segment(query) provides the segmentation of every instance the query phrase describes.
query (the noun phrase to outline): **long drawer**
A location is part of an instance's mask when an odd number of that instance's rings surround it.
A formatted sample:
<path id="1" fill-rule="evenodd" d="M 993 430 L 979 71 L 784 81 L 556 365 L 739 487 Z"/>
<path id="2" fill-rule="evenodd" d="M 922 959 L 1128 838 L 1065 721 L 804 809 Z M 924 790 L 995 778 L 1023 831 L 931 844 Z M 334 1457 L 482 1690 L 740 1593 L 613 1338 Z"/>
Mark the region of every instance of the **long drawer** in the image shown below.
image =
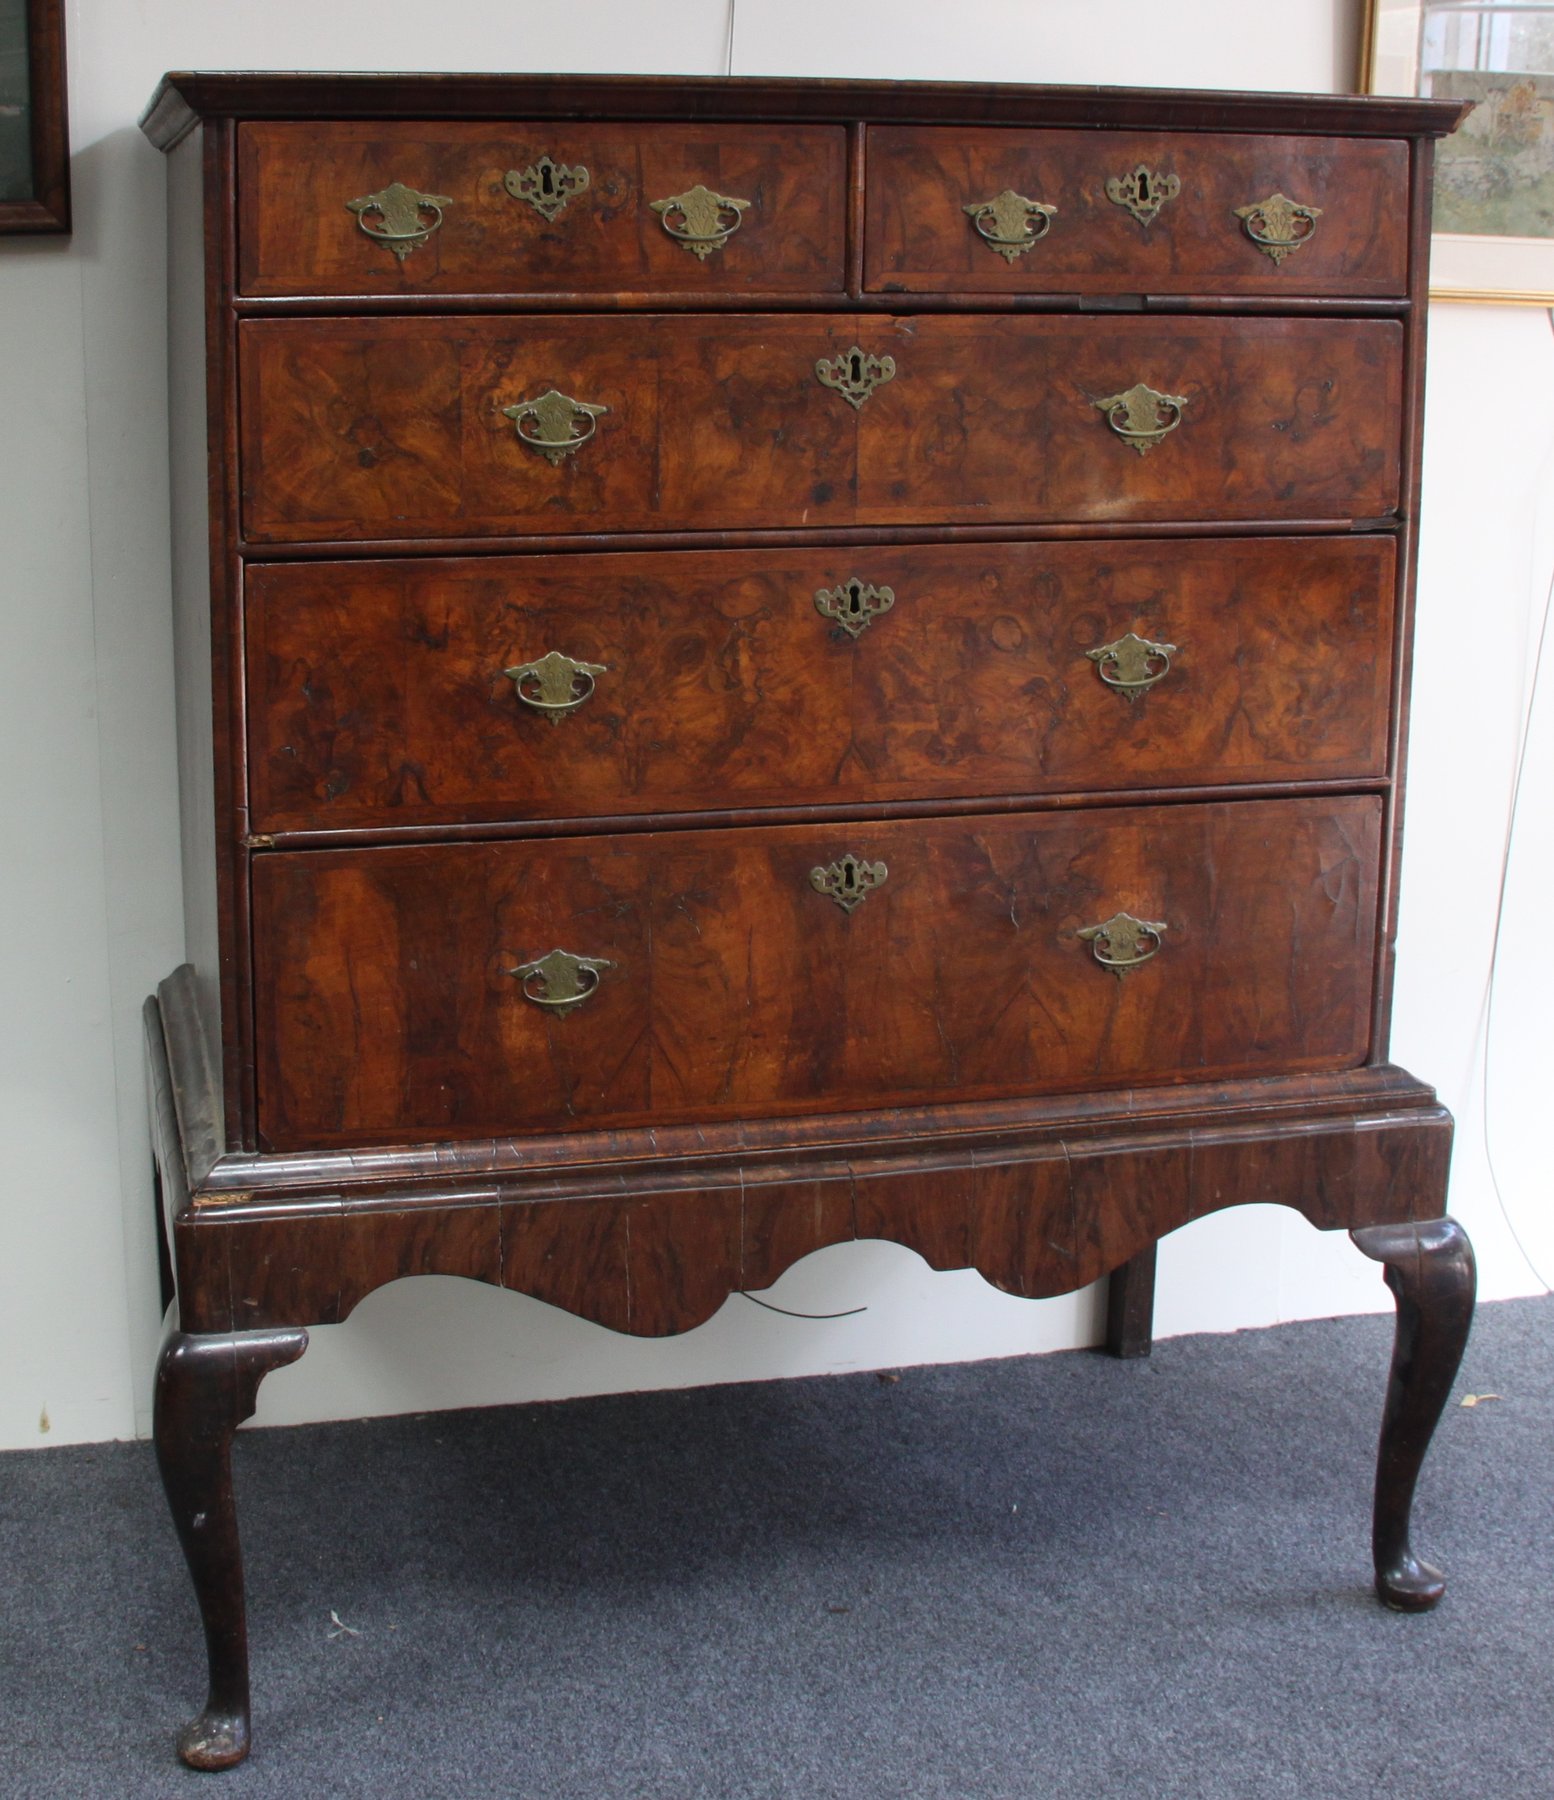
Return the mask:
<path id="1" fill-rule="evenodd" d="M 494 123 L 354 121 L 246 123 L 239 128 L 239 290 L 249 295 L 555 294 L 841 292 L 844 280 L 845 132 L 841 126 L 600 122 L 558 121 Z"/>
<path id="2" fill-rule="evenodd" d="M 881 1106 L 1353 1066 L 1366 1056 L 1381 808 L 1376 797 L 1321 797 L 982 818 L 697 831 L 556 841 L 265 854 L 253 866 L 259 1121 L 263 1140 L 277 1149 Z"/>
<path id="3" fill-rule="evenodd" d="M 1395 321 L 1292 318 L 760 315 L 652 316 L 264 319 L 239 326 L 243 518 L 250 543 L 809 526 L 1384 517 L 1397 506 L 1402 329 Z"/>
<path id="4" fill-rule="evenodd" d="M 1385 774 L 1394 556 L 1389 537 L 1314 537 L 967 545 L 256 564 L 245 577 L 251 822 L 258 831 L 352 828 L 1133 788 L 1373 777 Z"/>

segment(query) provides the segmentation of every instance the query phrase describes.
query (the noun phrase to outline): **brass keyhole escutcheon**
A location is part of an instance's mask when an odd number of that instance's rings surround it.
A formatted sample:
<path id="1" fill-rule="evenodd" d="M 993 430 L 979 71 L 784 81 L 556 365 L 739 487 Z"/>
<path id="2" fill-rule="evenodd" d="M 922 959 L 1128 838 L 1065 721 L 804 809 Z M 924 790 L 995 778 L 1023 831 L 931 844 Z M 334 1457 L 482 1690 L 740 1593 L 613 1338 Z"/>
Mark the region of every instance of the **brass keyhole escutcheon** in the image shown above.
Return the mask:
<path id="1" fill-rule="evenodd" d="M 1131 631 L 1117 640 L 1086 652 L 1086 656 L 1095 663 L 1100 680 L 1132 701 L 1160 681 L 1170 670 L 1178 647 L 1174 644 L 1148 640 Z"/>
<path id="2" fill-rule="evenodd" d="M 1162 934 L 1168 929 L 1167 922 L 1142 920 L 1122 910 L 1103 923 L 1080 929 L 1076 936 L 1090 944 L 1095 961 L 1121 978 L 1153 958 L 1162 946 Z"/>
<path id="3" fill-rule="evenodd" d="M 453 204 L 451 197 L 424 193 L 396 181 L 379 191 L 345 202 L 345 207 L 356 215 L 359 228 L 368 237 L 385 244 L 401 263 L 443 223 L 443 209 Z M 369 222 L 375 218 L 381 223 Z"/>
<path id="4" fill-rule="evenodd" d="M 505 669 L 504 674 L 514 682 L 517 698 L 526 706 L 547 716 L 551 725 L 559 725 L 564 717 L 584 704 L 594 694 L 597 676 L 608 672 L 607 667 L 573 659 L 557 651 L 552 651 L 537 659 Z"/>
<path id="5" fill-rule="evenodd" d="M 596 432 L 598 419 L 611 411 L 608 406 L 576 400 L 553 389 L 533 399 L 502 407 L 503 416 L 513 420 L 519 440 L 556 466 L 592 439 Z"/>
<path id="6" fill-rule="evenodd" d="M 1181 189 L 1180 178 L 1174 174 L 1161 174 L 1141 164 L 1124 176 L 1109 178 L 1105 184 L 1105 193 L 1112 202 L 1127 209 L 1140 225 L 1147 228 L 1155 219 L 1164 205 L 1178 196 Z"/>
<path id="7" fill-rule="evenodd" d="M 1278 265 L 1310 239 L 1323 209 L 1291 200 L 1280 192 L 1276 192 L 1263 201 L 1234 209 L 1236 217 L 1242 221 L 1247 236 Z"/>
<path id="8" fill-rule="evenodd" d="M 664 231 L 702 261 L 724 245 L 741 224 L 743 214 L 753 205 L 751 201 L 716 193 L 700 183 L 681 194 L 650 202 L 651 208 L 659 214 Z"/>
<path id="9" fill-rule="evenodd" d="M 962 205 L 962 211 L 970 217 L 978 236 L 1011 265 L 1047 235 L 1058 208 L 1006 189 L 990 200 Z"/>
<path id="10" fill-rule="evenodd" d="M 877 616 L 891 609 L 896 601 L 894 591 L 888 586 L 878 587 L 863 582 L 855 576 L 836 587 L 817 591 L 814 596 L 814 604 L 821 615 L 832 620 L 855 641 Z"/>
<path id="11" fill-rule="evenodd" d="M 1105 414 L 1109 425 L 1116 435 L 1143 456 L 1181 423 L 1182 410 L 1188 403 L 1188 397 L 1162 393 L 1140 382 L 1124 392 L 1092 403 Z"/>
<path id="12" fill-rule="evenodd" d="M 519 981 L 524 998 L 534 1004 L 564 1014 L 582 1005 L 597 991 L 603 973 L 617 966 L 609 959 L 585 957 L 557 948 L 541 957 L 509 969 L 507 973 Z"/>
<path id="13" fill-rule="evenodd" d="M 849 852 L 831 865 L 814 867 L 810 873 L 810 881 L 815 890 L 831 899 L 849 915 L 888 877 L 888 866 L 882 861 L 869 861 Z"/>
<path id="14" fill-rule="evenodd" d="M 587 190 L 590 185 L 589 169 L 580 165 L 573 167 L 557 163 L 546 153 L 537 162 L 522 170 L 508 170 L 504 176 L 503 184 L 509 194 L 531 206 L 547 223 L 553 222 L 566 207 L 569 200 Z"/>
<path id="15" fill-rule="evenodd" d="M 815 365 L 816 378 L 824 385 L 838 392 L 854 409 L 861 409 L 876 388 L 895 378 L 896 362 L 888 355 L 880 357 L 864 351 L 860 346 L 854 345 L 848 350 L 830 359 L 820 358 Z"/>

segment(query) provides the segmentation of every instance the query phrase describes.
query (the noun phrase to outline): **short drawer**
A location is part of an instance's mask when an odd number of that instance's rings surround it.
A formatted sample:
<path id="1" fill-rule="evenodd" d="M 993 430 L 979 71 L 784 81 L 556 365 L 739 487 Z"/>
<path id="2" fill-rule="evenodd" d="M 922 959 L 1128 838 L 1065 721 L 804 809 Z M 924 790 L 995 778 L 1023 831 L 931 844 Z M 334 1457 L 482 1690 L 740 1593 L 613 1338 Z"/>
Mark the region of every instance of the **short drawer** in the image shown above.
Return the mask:
<path id="1" fill-rule="evenodd" d="M 1309 798 L 985 818 L 694 831 L 536 842 L 263 854 L 253 864 L 259 1124 L 263 1141 L 278 1149 L 805 1112 L 1347 1067 L 1366 1055 L 1382 803 L 1374 797 Z"/>
<path id="2" fill-rule="evenodd" d="M 963 545 L 258 564 L 246 571 L 250 810 L 256 830 L 339 829 L 1129 788 L 1375 777 L 1386 772 L 1394 554 L 1388 537 L 1316 537 Z"/>
<path id="3" fill-rule="evenodd" d="M 867 139 L 865 286 L 882 292 L 1099 293 L 1400 296 L 1405 294 L 1410 183 L 1408 144 L 1394 141 L 1192 134 L 871 127 Z"/>
<path id="4" fill-rule="evenodd" d="M 1381 517 L 1397 505 L 1403 331 L 1394 320 L 1271 318 L 764 315 L 697 317 L 651 314 L 635 317 L 252 319 L 239 327 L 243 513 L 249 543 L 805 526 Z"/>
<path id="5" fill-rule="evenodd" d="M 845 133 L 841 127 L 599 123 L 560 120 L 539 123 L 357 122 L 244 124 L 239 130 L 239 292 L 251 296 L 484 295 L 840 292 L 844 283 Z"/>

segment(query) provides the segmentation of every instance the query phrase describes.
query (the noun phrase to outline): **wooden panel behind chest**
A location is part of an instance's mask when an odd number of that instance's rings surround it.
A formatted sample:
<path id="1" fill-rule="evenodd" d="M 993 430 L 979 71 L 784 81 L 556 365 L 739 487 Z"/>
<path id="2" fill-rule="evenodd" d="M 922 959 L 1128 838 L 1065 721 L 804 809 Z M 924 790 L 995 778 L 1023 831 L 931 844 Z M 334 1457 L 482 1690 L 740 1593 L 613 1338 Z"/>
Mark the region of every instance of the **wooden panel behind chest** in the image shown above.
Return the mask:
<path id="1" fill-rule="evenodd" d="M 260 831 L 388 826 L 1260 781 L 1376 777 L 1385 773 L 1394 557 L 1390 538 L 1324 538 L 866 547 L 273 564 L 253 566 L 246 579 L 252 820 Z M 564 717 L 525 703 L 507 673 L 555 651 L 592 668 L 566 691 L 594 690 Z M 1108 687 L 1123 665 L 1089 654 L 1133 637 L 1169 646 L 1169 667 L 1146 692 Z M 872 613 L 850 633 L 815 604 L 857 578 Z M 545 699 L 532 675 L 523 691 Z"/>
<path id="2" fill-rule="evenodd" d="M 1367 1051 L 1381 803 L 1374 797 L 1318 798 L 1099 812 L 689 832 L 563 841 L 265 855 L 254 867 L 262 1135 L 274 1148 L 770 1114 L 1351 1066 Z M 606 964 L 593 995 L 561 1016 L 525 998 L 513 970 L 558 948 Z M 1160 926 L 1160 952 L 1124 978 L 1101 967 L 1081 931 L 1125 910 Z M 886 866 L 884 881 L 850 914 L 814 886 L 811 875 L 850 853 Z"/>
<path id="3" fill-rule="evenodd" d="M 631 320 L 576 317 L 249 321 L 240 327 L 244 526 L 251 542 L 791 526 L 1380 517 L 1396 508 L 1403 335 L 1395 321 L 1274 318 L 648 316 Z M 587 440 L 550 458 L 521 442 L 507 411 L 553 391 L 603 411 L 586 421 Z M 1140 383 L 1173 398 L 1177 422 L 1146 454 L 1116 433 L 1114 400 Z M 817 365 L 858 349 L 895 367 L 858 406 L 817 378 Z"/>

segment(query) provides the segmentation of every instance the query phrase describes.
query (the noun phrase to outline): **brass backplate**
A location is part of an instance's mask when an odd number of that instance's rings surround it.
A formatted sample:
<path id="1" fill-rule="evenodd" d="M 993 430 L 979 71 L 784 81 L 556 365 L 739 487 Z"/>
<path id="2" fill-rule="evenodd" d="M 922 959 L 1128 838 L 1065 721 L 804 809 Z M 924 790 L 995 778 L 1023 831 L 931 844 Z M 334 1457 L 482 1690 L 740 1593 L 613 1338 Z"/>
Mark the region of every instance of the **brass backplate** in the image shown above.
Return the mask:
<path id="1" fill-rule="evenodd" d="M 1112 430 L 1142 456 L 1179 425 L 1189 397 L 1166 394 L 1140 383 L 1120 393 L 1092 403 L 1105 414 Z"/>
<path id="2" fill-rule="evenodd" d="M 963 204 L 962 210 L 969 216 L 978 235 L 1011 265 L 1049 233 L 1057 207 L 1020 195 L 1009 188 L 988 201 Z"/>
<path id="3" fill-rule="evenodd" d="M 359 227 L 366 236 L 385 244 L 401 262 L 443 224 L 443 209 L 453 204 L 452 197 L 423 193 L 395 180 L 379 191 L 345 202 L 345 207 L 356 215 Z M 381 224 L 368 223 L 373 215 L 380 220 Z M 428 213 L 433 216 L 428 220 L 422 216 Z"/>
<path id="4" fill-rule="evenodd" d="M 581 1006 L 598 990 L 602 973 L 617 966 L 609 959 L 585 957 L 557 948 L 543 956 L 508 969 L 508 974 L 519 980 L 524 998 L 534 1004 L 562 1014 Z"/>
<path id="5" fill-rule="evenodd" d="M 504 674 L 514 682 L 518 699 L 525 705 L 546 715 L 553 725 L 558 725 L 565 716 L 584 704 L 595 691 L 596 677 L 609 671 L 606 666 L 577 660 L 552 650 L 539 658 L 505 669 Z"/>
<path id="6" fill-rule="evenodd" d="M 1148 227 L 1155 219 L 1164 205 L 1179 196 L 1182 183 L 1176 174 L 1162 174 L 1141 163 L 1125 176 L 1109 178 L 1105 184 L 1106 195 L 1113 203 L 1126 208 L 1141 226 Z"/>
<path id="7" fill-rule="evenodd" d="M 1085 653 L 1096 665 L 1100 680 L 1132 701 L 1157 683 L 1169 672 L 1178 647 L 1174 644 L 1149 640 L 1129 630 L 1123 637 Z"/>
<path id="8" fill-rule="evenodd" d="M 1235 216 L 1242 220 L 1247 236 L 1278 265 L 1288 256 L 1311 238 L 1323 209 L 1291 200 L 1280 192 L 1275 192 L 1265 200 L 1235 209 Z"/>
<path id="9" fill-rule="evenodd" d="M 590 175 L 587 167 L 558 164 L 547 154 L 543 154 L 538 161 L 522 170 L 508 170 L 503 177 L 504 188 L 515 198 L 528 204 L 548 223 L 553 222 L 566 207 L 569 200 L 586 191 L 590 185 Z"/>
<path id="10" fill-rule="evenodd" d="M 1142 920 L 1122 910 L 1103 923 L 1080 929 L 1076 935 L 1090 944 L 1095 961 L 1121 978 L 1154 957 L 1161 948 L 1162 935 L 1168 928 L 1166 922 Z"/>
<path id="11" fill-rule="evenodd" d="M 883 861 L 869 861 L 849 852 L 831 865 L 814 867 L 810 873 L 810 881 L 815 890 L 831 899 L 849 915 L 888 877 L 888 867 Z"/>
<path id="12" fill-rule="evenodd" d="M 877 616 L 891 609 L 895 602 L 894 590 L 888 586 L 878 587 L 863 582 L 855 576 L 835 587 L 816 591 L 813 603 L 822 615 L 834 621 L 847 635 L 856 640 Z"/>
<path id="13" fill-rule="evenodd" d="M 719 194 L 698 183 L 686 192 L 650 202 L 652 209 L 659 214 L 664 230 L 702 261 L 722 247 L 740 226 L 744 212 L 751 207 L 752 201 Z"/>
<path id="14" fill-rule="evenodd" d="M 876 389 L 894 378 L 896 371 L 895 360 L 889 356 L 877 357 L 855 346 L 833 358 L 818 360 L 815 367 L 818 380 L 824 385 L 836 391 L 856 409 L 860 409 Z"/>
<path id="15" fill-rule="evenodd" d="M 595 436 L 598 419 L 610 411 L 608 406 L 576 400 L 552 389 L 538 397 L 501 408 L 503 416 L 513 420 L 518 439 L 556 466 Z"/>

